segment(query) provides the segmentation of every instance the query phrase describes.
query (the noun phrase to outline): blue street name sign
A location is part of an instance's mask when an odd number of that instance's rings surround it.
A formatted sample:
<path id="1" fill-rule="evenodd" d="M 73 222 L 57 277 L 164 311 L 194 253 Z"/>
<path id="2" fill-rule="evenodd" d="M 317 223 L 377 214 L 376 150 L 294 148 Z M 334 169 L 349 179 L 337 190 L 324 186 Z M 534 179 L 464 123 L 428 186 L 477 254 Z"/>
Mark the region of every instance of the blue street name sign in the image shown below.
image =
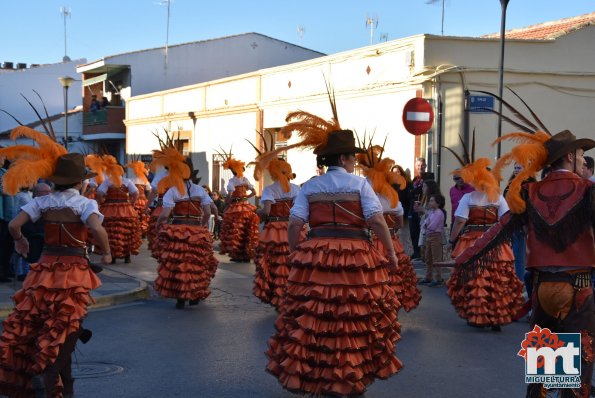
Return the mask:
<path id="1" fill-rule="evenodd" d="M 469 98 L 469 111 L 475 113 L 488 113 L 489 111 L 494 109 L 494 97 L 490 96 L 480 95 L 470 95 Z"/>

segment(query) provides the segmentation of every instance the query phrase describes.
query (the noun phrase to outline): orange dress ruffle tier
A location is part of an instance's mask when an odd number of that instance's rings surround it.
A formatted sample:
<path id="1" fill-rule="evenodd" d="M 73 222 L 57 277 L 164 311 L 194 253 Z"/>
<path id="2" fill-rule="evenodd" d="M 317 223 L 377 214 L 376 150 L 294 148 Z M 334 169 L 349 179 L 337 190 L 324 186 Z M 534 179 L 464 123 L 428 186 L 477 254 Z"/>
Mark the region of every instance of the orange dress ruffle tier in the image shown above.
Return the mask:
<path id="1" fill-rule="evenodd" d="M 504 325 L 512 322 L 512 318 L 520 309 L 524 302 L 522 295 L 523 285 L 516 275 L 514 267 L 514 256 L 509 243 L 501 245 L 498 260 L 492 262 L 487 266 L 479 269 L 475 276 L 465 280 L 462 267 L 456 266 L 447 284 L 449 297 L 458 315 L 473 325 L 481 326 Z M 497 211 L 487 212 L 484 207 L 471 207 L 467 225 L 479 226 L 486 225 L 482 229 L 487 230 L 489 226 L 497 221 Z M 483 235 L 484 230 L 478 230 L 476 228 L 462 233 L 452 254 L 453 258 L 459 255 L 468 247 L 472 246 L 476 239 Z"/>
<path id="2" fill-rule="evenodd" d="M 31 381 L 32 376 L 41 373 L 56 361 L 60 349 L 69 335 L 78 331 L 82 320 L 87 315 L 87 307 L 93 300 L 89 291 L 99 287 L 102 283 L 90 269 L 87 260 L 83 257 L 65 255 L 61 256 L 42 254 L 38 263 L 32 264 L 21 289 L 14 294 L 15 309 L 4 321 L 2 335 L 0 339 L 0 394 L 18 398 L 34 396 Z M 58 242 L 60 231 L 55 227 L 60 224 L 46 225 L 45 240 L 46 246 L 72 245 L 71 241 Z M 68 232 L 81 241 L 85 241 L 86 229 L 83 224 L 67 224 Z M 60 378 L 51 396 L 62 397 L 62 382 Z"/>
<path id="3" fill-rule="evenodd" d="M 288 258 L 289 252 L 287 227 L 288 229 L 288 224 L 289 210 L 292 204 L 292 200 L 277 200 L 271 207 L 269 219 L 265 224 L 255 254 L 255 275 L 253 289 L 253 294 L 263 302 L 278 307 L 284 295 L 287 278 L 289 274 Z M 300 241 L 304 240 L 306 236 L 306 231 L 304 227 Z"/>
<path id="4" fill-rule="evenodd" d="M 391 238 L 398 260 L 398 273 L 390 272 L 392 286 L 403 308 L 407 313 L 418 306 L 421 300 L 421 291 L 417 286 L 417 276 L 411 262 L 410 257 L 406 254 L 394 228 L 395 222 L 391 215 L 385 213 L 385 219 L 390 230 L 391 234 Z M 375 235 L 373 243 L 377 250 L 386 254 L 385 248 Z"/>
<path id="5" fill-rule="evenodd" d="M 212 247 L 212 236 L 206 227 L 194 224 L 198 223 L 202 217 L 200 201 L 193 200 L 191 206 L 189 200 L 177 202 L 172 212 L 174 223 L 162 225 L 159 231 L 158 238 L 160 242 L 159 259 L 158 276 L 154 285 L 157 292 L 163 297 L 187 300 L 201 300 L 206 298 L 210 293 L 209 285 L 216 272 L 218 262 L 214 255 Z"/>
<path id="6" fill-rule="evenodd" d="M 148 247 L 151 252 L 151 256 L 157 259 L 159 255 L 159 239 L 157 239 L 157 232 L 155 228 L 156 222 L 160 215 L 162 210 L 162 201 L 163 195 L 159 195 L 157 205 L 151 212 L 149 219 L 147 235 Z"/>
<path id="7" fill-rule="evenodd" d="M 385 379 L 398 372 L 403 366 L 395 353 L 396 343 L 401 337 L 397 314 L 401 305 L 392 288 L 387 269 L 388 261 L 368 240 L 355 238 L 316 237 L 298 244 L 295 252 L 289 256 L 290 271 L 287 283 L 286 294 L 279 307 L 279 315 L 275 323 L 276 333 L 269 341 L 267 371 L 276 376 L 283 387 L 293 392 L 317 395 L 338 395 L 342 396 L 362 394 L 376 378 Z M 311 205 L 310 225 L 314 231 L 318 223 L 311 217 L 319 212 L 314 201 Z M 357 206 L 352 207 L 352 213 L 362 214 L 357 201 Z M 351 220 L 350 224 L 360 228 L 356 220 Z M 325 212 L 324 216 L 332 218 L 332 213 Z M 349 205 L 345 202 L 341 202 L 343 208 Z"/>
<path id="8" fill-rule="evenodd" d="M 259 239 L 259 225 L 260 221 L 258 215 L 255 213 L 256 207 L 246 201 L 246 186 L 237 186 L 232 195 L 232 201 L 223 214 L 223 220 L 221 225 L 220 238 L 220 254 L 228 254 L 232 261 L 248 261 L 254 258 Z"/>
<path id="9" fill-rule="evenodd" d="M 139 193 L 138 197 L 134 204 L 134 208 L 138 215 L 140 226 L 141 232 L 144 237 L 147 233 L 149 225 L 149 216 L 146 212 L 146 207 L 148 200 L 145 194 L 145 186 L 141 184 L 136 184 L 137 190 L 138 188 Z"/>
<path id="10" fill-rule="evenodd" d="M 139 255 L 142 240 L 138 216 L 132 204 L 128 203 L 128 192 L 127 187 L 123 186 L 119 188 L 109 187 L 104 203 L 100 205 L 100 211 L 104 216 L 103 225 L 108 235 L 111 254 L 113 258 L 124 258 L 131 255 Z"/>

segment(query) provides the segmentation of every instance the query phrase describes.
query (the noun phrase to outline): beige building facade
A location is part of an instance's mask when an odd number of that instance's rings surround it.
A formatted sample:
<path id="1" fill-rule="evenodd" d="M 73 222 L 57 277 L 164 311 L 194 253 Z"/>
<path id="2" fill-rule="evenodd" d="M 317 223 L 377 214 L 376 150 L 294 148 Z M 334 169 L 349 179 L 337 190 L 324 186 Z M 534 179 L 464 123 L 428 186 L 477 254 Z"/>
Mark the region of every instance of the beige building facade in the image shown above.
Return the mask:
<path id="1" fill-rule="evenodd" d="M 246 141 L 259 144 L 257 131 L 274 134 L 285 124 L 287 112 L 305 110 L 329 119 L 331 115 L 325 80 L 333 86 L 342 127 L 355 130 L 358 135 L 374 133 L 379 145 L 387 136 L 386 154 L 407 169 L 413 170 L 415 156 L 428 158 L 429 171 L 434 171 L 446 196 L 452 183 L 450 172 L 458 166 L 450 153 L 441 149 L 442 145 L 461 151 L 459 135 L 470 141 L 471 131 L 476 130 L 476 157 L 495 158 L 496 150 L 491 144 L 497 136 L 497 116 L 471 107 L 471 101 L 483 98 L 475 89 L 497 93 L 499 39 L 493 38 L 444 37 L 424 34 L 287 65 L 180 88 L 131 97 L 127 103 L 125 124 L 127 130 L 126 153 L 131 154 L 148 154 L 157 147 L 157 140 L 152 134 L 178 130 L 181 147 L 193 156 L 203 183 L 219 189 L 231 175 L 221 170 L 218 152 L 232 150 L 235 157 L 248 162 L 254 159 L 255 151 Z M 595 26 L 588 23 L 556 36 L 537 39 L 511 39 L 506 41 L 504 82 L 527 102 L 553 134 L 567 128 L 579 136 L 594 138 L 595 111 Z M 430 100 L 435 115 L 433 128 L 425 135 L 415 136 L 406 131 L 402 121 L 403 105 L 415 96 Z M 315 157 L 310 152 L 289 151 L 287 157 L 297 175 L 296 183 L 302 183 L 315 175 Z M 504 98 L 524 113 L 529 113 L 511 93 L 505 91 Z M 516 127 L 504 122 L 502 132 L 518 131 Z M 503 153 L 510 147 L 507 143 L 502 149 Z M 493 100 L 493 108 L 497 109 L 498 102 Z M 259 183 L 260 189 L 270 181 Z M 511 114 L 505 107 L 504 114 Z"/>

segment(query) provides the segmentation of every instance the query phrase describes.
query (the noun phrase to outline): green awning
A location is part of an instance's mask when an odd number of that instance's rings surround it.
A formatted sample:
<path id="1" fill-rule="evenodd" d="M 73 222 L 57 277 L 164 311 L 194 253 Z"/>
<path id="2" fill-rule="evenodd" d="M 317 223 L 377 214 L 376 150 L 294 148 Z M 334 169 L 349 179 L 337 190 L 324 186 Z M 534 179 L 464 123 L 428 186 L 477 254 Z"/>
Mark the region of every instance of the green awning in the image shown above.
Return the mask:
<path id="1" fill-rule="evenodd" d="M 107 80 L 108 74 L 106 73 L 99 75 L 91 78 L 85 79 L 82 84 L 83 86 L 84 87 Z"/>

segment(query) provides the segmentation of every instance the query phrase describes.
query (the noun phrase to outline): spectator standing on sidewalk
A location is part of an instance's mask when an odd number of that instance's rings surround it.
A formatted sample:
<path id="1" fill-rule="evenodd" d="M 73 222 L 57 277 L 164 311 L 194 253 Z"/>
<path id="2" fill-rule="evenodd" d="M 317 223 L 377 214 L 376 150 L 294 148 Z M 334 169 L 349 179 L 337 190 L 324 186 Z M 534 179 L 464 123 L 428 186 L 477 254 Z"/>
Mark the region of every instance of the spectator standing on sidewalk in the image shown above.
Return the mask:
<path id="1" fill-rule="evenodd" d="M 587 179 L 592 182 L 595 182 L 594 167 L 595 169 L 595 162 L 593 158 L 589 156 L 585 156 L 584 158 L 585 160 L 585 164 L 582 176 L 583 176 L 583 178 Z"/>
<path id="2" fill-rule="evenodd" d="M 8 229 L 8 223 L 13 219 L 16 214 L 14 208 L 15 197 L 6 193 L 3 188 L 4 184 L 3 183 L 4 176 L 10 165 L 10 163 L 7 159 L 0 170 L 0 239 L 0 282 L 10 282 L 13 275 L 11 267 L 11 259 L 14 252 L 14 243 Z"/>
<path id="3" fill-rule="evenodd" d="M 420 214 L 414 211 L 415 202 L 421 202 L 423 194 L 422 190 L 424 181 L 434 179 L 434 174 L 426 172 L 427 165 L 425 158 L 420 157 L 416 159 L 415 166 L 415 176 L 412 182 L 412 187 L 409 198 L 410 207 L 409 214 L 409 227 L 413 249 L 412 260 L 419 260 L 422 254 L 419 247 L 419 243 L 421 223 Z"/>
<path id="4" fill-rule="evenodd" d="M 443 260 L 443 239 L 445 231 L 445 223 L 446 213 L 444 209 L 445 199 L 441 194 L 430 194 L 428 202 L 427 209 L 424 220 L 425 241 L 424 250 L 424 259 L 426 266 L 426 273 L 425 277 L 419 284 L 427 284 L 431 287 L 439 286 L 444 284 L 441 267 L 434 266 L 434 263 L 439 262 Z"/>
<path id="5" fill-rule="evenodd" d="M 455 218 L 455 214 L 461 199 L 465 194 L 473 191 L 476 189 L 473 186 L 465 182 L 461 176 L 455 175 L 453 177 L 454 185 L 450 189 L 449 193 L 451 202 L 451 208 L 452 212 L 451 219 L 451 229 L 454 224 Z"/>

